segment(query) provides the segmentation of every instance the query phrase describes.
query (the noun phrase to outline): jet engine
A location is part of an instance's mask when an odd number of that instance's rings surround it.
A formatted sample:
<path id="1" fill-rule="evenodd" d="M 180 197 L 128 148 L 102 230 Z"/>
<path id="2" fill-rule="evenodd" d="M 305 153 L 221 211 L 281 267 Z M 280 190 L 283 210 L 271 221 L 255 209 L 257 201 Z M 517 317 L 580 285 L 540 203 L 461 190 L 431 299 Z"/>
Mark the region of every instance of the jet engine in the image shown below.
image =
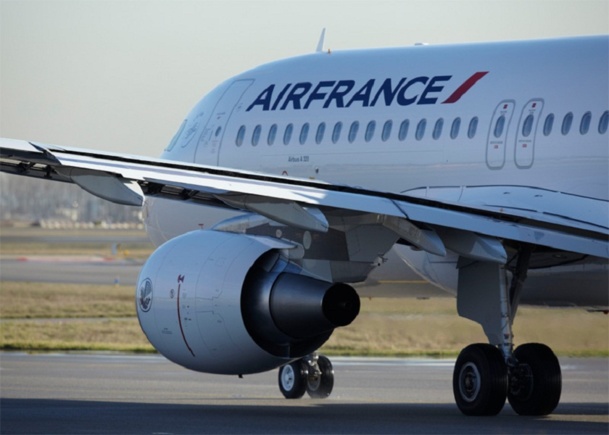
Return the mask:
<path id="1" fill-rule="evenodd" d="M 158 351 L 170 360 L 192 370 L 220 374 L 243 374 L 267 371 L 314 352 L 329 338 L 336 327 L 349 325 L 359 313 L 360 301 L 355 289 L 345 284 L 329 283 L 307 275 L 299 266 L 289 261 L 283 253 L 294 245 L 277 239 L 205 230 L 199 230 L 171 239 L 156 250 L 145 264 L 139 276 L 136 297 L 137 312 L 140 324 L 149 341 Z"/>

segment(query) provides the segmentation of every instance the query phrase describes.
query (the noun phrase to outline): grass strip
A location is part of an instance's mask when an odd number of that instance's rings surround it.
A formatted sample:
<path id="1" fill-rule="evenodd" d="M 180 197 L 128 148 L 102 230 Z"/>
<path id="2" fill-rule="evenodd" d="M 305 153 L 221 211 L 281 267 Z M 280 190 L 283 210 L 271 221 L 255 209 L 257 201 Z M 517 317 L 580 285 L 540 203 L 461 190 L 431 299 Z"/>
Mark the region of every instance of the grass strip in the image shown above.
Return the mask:
<path id="1" fill-rule="evenodd" d="M 95 321 L 69 319 L 65 320 L 15 321 L 8 321 L 0 323 L 0 347 L 4 350 L 39 351 L 104 351 L 147 352 L 151 353 L 156 351 L 149 343 L 135 318 L 126 319 L 95 319 Z"/>
<path id="2" fill-rule="evenodd" d="M 48 283 L 12 282 L 0 282 L 0 318 L 4 320 L 9 319 L 64 318 L 95 318 L 132 317 L 136 316 L 135 305 L 135 289 L 131 286 L 119 286 L 79 284 Z"/>
<path id="3" fill-rule="evenodd" d="M 134 289 L 129 286 L 24 283 L 18 282 L 0 282 L 0 348 L 7 350 L 51 351 L 62 350 L 106 350 L 144 352 L 153 352 L 152 347 L 141 330 L 135 314 Z M 466 344 L 487 341 L 480 326 L 457 316 L 454 298 L 441 298 L 422 300 L 407 298 L 363 298 L 361 314 L 350 326 L 338 329 L 320 351 L 330 355 L 411 356 L 455 356 Z M 521 307 L 514 326 L 515 343 L 542 342 L 553 348 L 557 354 L 567 356 L 609 356 L 609 316 L 576 309 L 552 309 Z"/>

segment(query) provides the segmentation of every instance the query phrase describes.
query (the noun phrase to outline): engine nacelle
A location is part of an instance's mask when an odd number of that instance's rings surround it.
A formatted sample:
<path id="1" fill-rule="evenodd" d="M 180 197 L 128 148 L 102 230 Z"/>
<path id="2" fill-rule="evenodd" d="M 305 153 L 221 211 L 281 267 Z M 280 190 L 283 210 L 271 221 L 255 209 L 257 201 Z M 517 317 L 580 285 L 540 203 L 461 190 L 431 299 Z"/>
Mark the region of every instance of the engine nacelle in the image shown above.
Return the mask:
<path id="1" fill-rule="evenodd" d="M 192 370 L 221 374 L 244 374 L 266 371 L 317 350 L 331 335 L 335 327 L 344 326 L 352 322 L 359 312 L 360 302 L 355 290 L 346 284 L 333 284 L 306 276 L 299 267 L 287 261 L 281 254 L 281 249 L 289 249 L 291 245 L 275 239 L 204 230 L 199 230 L 171 239 L 156 250 L 147 261 L 140 274 L 136 294 L 137 312 L 141 327 L 151 343 L 159 352 L 172 361 Z"/>

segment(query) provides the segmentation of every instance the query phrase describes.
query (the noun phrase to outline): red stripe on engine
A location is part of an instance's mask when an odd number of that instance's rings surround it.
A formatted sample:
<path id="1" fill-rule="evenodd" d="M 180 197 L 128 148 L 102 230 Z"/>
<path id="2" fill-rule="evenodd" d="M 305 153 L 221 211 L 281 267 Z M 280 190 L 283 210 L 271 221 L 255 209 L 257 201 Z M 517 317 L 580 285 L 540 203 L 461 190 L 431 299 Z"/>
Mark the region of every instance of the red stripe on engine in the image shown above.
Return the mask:
<path id="1" fill-rule="evenodd" d="M 181 315 L 180 306 L 180 302 L 181 284 L 184 280 L 184 276 L 179 274 L 178 278 L 177 297 L 177 314 L 179 325 L 180 331 L 184 342 L 188 350 L 194 358 L 195 355 L 187 340 L 183 329 Z"/>

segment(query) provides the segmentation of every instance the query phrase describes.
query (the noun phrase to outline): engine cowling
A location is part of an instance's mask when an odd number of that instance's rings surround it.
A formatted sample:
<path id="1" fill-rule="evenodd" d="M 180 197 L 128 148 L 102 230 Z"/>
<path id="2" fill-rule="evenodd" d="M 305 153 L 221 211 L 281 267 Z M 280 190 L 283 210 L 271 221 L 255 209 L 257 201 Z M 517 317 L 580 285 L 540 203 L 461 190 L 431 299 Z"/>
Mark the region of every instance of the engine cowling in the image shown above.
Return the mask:
<path id="1" fill-rule="evenodd" d="M 336 327 L 350 324 L 359 312 L 360 303 L 356 291 L 346 284 L 333 284 L 307 276 L 298 266 L 286 260 L 281 251 L 292 246 L 276 239 L 204 230 L 199 230 L 182 235 L 163 244 L 150 257 L 141 271 L 136 292 L 137 311 L 140 324 L 149 341 L 159 352 L 172 361 L 192 370 L 221 374 L 246 374 L 269 370 L 315 351 L 329 338 Z"/>

